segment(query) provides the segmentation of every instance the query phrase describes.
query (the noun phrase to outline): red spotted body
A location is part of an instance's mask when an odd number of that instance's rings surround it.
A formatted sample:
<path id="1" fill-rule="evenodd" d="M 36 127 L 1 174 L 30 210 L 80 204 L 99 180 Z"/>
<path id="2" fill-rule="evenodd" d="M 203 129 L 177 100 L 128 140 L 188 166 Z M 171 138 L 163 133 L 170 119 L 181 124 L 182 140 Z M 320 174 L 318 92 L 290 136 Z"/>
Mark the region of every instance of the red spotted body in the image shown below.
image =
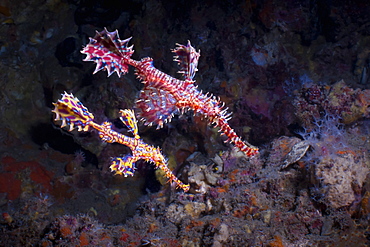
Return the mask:
<path id="1" fill-rule="evenodd" d="M 72 131 L 75 127 L 79 131 L 87 131 L 90 127 L 97 130 L 101 139 L 108 143 L 117 143 L 128 146 L 133 154 L 122 157 L 113 158 L 111 167 L 109 168 L 117 174 L 127 176 L 133 176 L 135 169 L 135 162 L 141 159 L 154 164 L 159 169 L 163 170 L 167 178 L 171 181 L 175 182 L 177 186 L 186 192 L 189 190 L 189 185 L 184 183 L 177 178 L 167 166 L 167 162 L 160 150 L 160 149 L 150 145 L 141 140 L 138 134 L 137 122 L 133 110 L 120 110 L 121 120 L 127 127 L 134 137 L 126 136 L 117 132 L 112 129 L 112 123 L 106 122 L 100 125 L 94 122 L 94 117 L 82 103 L 75 97 L 72 94 L 64 93 L 61 100 L 52 104 L 56 107 L 52 110 L 56 115 L 55 121 L 59 120 L 63 121 L 61 127 L 70 126 L 69 131 Z"/>
<path id="2" fill-rule="evenodd" d="M 175 54 L 175 61 L 179 63 L 180 69 L 179 73 L 183 75 L 184 80 L 177 79 L 155 68 L 151 58 L 144 58 L 139 61 L 131 59 L 133 52 L 133 46 L 128 47 L 127 44 L 131 38 L 124 40 L 120 40 L 117 31 L 109 32 L 106 29 L 101 32 L 98 32 L 94 38 L 90 38 L 90 42 L 81 52 L 87 55 L 84 61 L 94 61 L 97 65 L 94 73 L 104 69 L 107 70 L 109 76 L 115 72 L 120 76 L 128 72 L 128 65 L 133 66 L 139 79 L 144 83 L 144 88 L 140 93 L 136 105 L 139 117 L 145 121 L 147 125 L 156 124 L 158 128 L 162 127 L 164 123 L 171 121 L 172 116 L 179 111 L 191 110 L 202 115 L 217 127 L 218 127 L 220 132 L 228 137 L 227 141 L 231 142 L 248 156 L 252 156 L 258 153 L 258 149 L 250 144 L 242 140 L 228 124 L 231 115 L 224 106 L 224 103 L 212 95 L 204 94 L 198 90 L 194 82 L 193 78 L 197 69 L 198 60 L 200 55 L 191 45 L 189 40 L 188 45 L 178 45 L 173 51 Z"/>

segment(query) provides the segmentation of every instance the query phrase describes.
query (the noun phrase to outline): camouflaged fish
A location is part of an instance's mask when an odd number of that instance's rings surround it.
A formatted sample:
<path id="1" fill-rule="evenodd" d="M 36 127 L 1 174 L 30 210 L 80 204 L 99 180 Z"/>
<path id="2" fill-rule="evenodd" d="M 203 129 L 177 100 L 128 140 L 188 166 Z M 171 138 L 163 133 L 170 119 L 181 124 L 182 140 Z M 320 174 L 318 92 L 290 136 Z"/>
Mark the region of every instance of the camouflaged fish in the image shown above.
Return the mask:
<path id="1" fill-rule="evenodd" d="M 72 94 L 64 93 L 61 99 L 52 104 L 56 107 L 51 111 L 56 114 L 55 121 L 59 120 L 63 121 L 61 127 L 69 126 L 69 132 L 76 128 L 79 131 L 87 131 L 91 128 L 96 129 L 99 133 L 99 137 L 104 141 L 108 143 L 113 143 L 115 142 L 127 146 L 131 149 L 132 154 L 122 157 L 113 158 L 110 169 L 117 174 L 126 176 L 133 176 L 135 169 L 135 162 L 141 159 L 154 164 L 156 168 L 163 170 L 167 178 L 171 181 L 175 182 L 177 186 L 186 192 L 189 190 L 189 185 L 184 183 L 177 178 L 167 166 L 167 162 L 160 150 L 160 149 L 145 143 L 140 137 L 138 133 L 137 122 L 133 110 L 120 110 L 121 120 L 127 127 L 129 131 L 133 134 L 133 137 L 126 136 L 113 130 L 111 122 L 105 122 L 100 125 L 94 122 L 94 115 L 90 113 L 86 107 L 75 97 Z"/>
<path id="2" fill-rule="evenodd" d="M 193 79 L 197 70 L 197 66 L 200 53 L 195 50 L 188 41 L 187 45 L 178 45 L 173 51 L 175 54 L 175 61 L 178 62 L 180 69 L 179 73 L 183 75 L 183 80 L 177 79 L 157 69 L 153 65 L 153 59 L 148 57 L 144 58 L 139 61 L 131 59 L 133 52 L 133 46 L 128 46 L 129 38 L 121 41 L 117 31 L 109 32 L 106 29 L 101 32 L 97 32 L 95 38 L 90 38 L 90 42 L 81 52 L 87 56 L 83 61 L 94 61 L 97 65 L 94 73 L 103 70 L 107 70 L 109 76 L 116 72 L 119 77 L 123 74 L 127 74 L 129 65 L 136 69 L 136 74 L 145 86 L 140 93 L 136 105 L 139 117 L 145 121 L 148 125 L 156 124 L 158 128 L 162 127 L 164 123 L 171 121 L 172 116 L 179 111 L 191 110 L 204 116 L 210 123 L 219 128 L 219 132 L 227 136 L 226 142 L 231 142 L 248 156 L 252 156 L 258 153 L 258 149 L 247 142 L 242 140 L 229 125 L 230 115 L 222 102 L 216 97 L 209 94 L 204 94 L 198 90 Z"/>

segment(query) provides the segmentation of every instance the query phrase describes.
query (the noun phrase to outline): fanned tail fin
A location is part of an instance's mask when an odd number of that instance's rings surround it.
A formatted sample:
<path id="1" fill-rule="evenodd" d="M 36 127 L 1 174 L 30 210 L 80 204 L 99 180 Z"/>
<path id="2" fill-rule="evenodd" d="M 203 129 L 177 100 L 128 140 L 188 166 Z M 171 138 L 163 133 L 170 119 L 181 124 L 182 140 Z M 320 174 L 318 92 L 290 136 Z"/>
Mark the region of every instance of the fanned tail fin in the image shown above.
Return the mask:
<path id="1" fill-rule="evenodd" d="M 196 71 L 198 71 L 197 67 L 199 58 L 200 56 L 200 50 L 196 51 L 194 47 L 192 47 L 190 42 L 189 40 L 187 45 L 175 44 L 178 46 L 173 50 L 174 54 L 175 52 L 174 61 L 178 62 L 180 69 L 178 73 L 184 74 L 183 75 L 186 81 L 187 80 L 192 81 L 194 76 L 195 76 Z"/>
<path id="2" fill-rule="evenodd" d="M 177 110 L 176 104 L 176 100 L 173 95 L 164 90 L 155 88 L 150 86 L 145 86 L 143 90 L 140 93 L 139 98 L 136 102 L 136 107 L 139 117 L 146 121 L 146 125 L 150 125 L 155 124 L 157 125 L 157 129 L 163 127 L 163 124 L 171 121 L 172 117 Z"/>
<path id="3" fill-rule="evenodd" d="M 76 126 L 79 131 L 88 131 L 89 127 L 89 123 L 93 121 L 94 117 L 82 103 L 75 97 L 71 94 L 66 93 L 62 94 L 62 97 L 63 98 L 52 104 L 56 107 L 51 111 L 56 114 L 55 121 L 59 120 L 63 121 L 61 127 L 69 126 L 70 127 L 69 131 L 72 131 Z"/>
<path id="4" fill-rule="evenodd" d="M 129 130 L 134 136 L 137 139 L 141 138 L 140 137 L 138 134 L 138 132 L 137 121 L 134 113 L 133 110 L 126 109 L 124 110 L 120 110 L 120 114 L 121 114 L 120 120 L 124 123 Z"/>
<path id="5" fill-rule="evenodd" d="M 118 31 L 108 32 L 106 28 L 103 31 L 97 32 L 94 38 L 90 38 L 90 43 L 86 45 L 80 53 L 88 55 L 83 61 L 94 61 L 97 65 L 94 74 L 103 69 L 107 70 L 109 76 L 115 72 L 116 72 L 119 77 L 123 74 L 128 73 L 128 64 L 125 62 L 131 57 L 134 52 L 132 48 L 134 46 L 128 46 L 128 43 L 131 38 L 123 40 L 119 39 Z"/>

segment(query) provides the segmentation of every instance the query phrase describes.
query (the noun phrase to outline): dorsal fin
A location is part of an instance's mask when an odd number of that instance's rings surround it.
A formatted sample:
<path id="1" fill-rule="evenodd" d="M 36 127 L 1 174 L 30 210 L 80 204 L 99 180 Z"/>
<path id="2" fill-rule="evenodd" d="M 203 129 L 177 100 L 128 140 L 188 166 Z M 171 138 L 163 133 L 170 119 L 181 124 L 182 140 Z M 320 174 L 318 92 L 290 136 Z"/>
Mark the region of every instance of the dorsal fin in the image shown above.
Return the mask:
<path id="1" fill-rule="evenodd" d="M 137 121 L 133 110 L 127 109 L 123 110 L 120 110 L 120 114 L 121 114 L 120 120 L 124 123 L 129 130 L 134 136 L 137 139 L 141 138 L 140 137 L 138 134 L 138 132 Z"/>
<path id="2" fill-rule="evenodd" d="M 58 100 L 57 102 L 52 104 L 56 107 L 52 110 L 56 115 L 55 120 L 61 120 L 62 122 L 61 127 L 69 126 L 70 127 L 69 131 L 72 131 L 76 126 L 78 129 L 78 131 L 88 131 L 89 126 L 88 124 L 94 120 L 94 116 L 88 110 L 78 99 L 71 94 L 65 92 L 62 95 L 62 99 Z"/>
<path id="3" fill-rule="evenodd" d="M 200 55 L 200 50 L 196 51 L 194 47 L 192 47 L 190 42 L 189 40 L 187 45 L 175 44 L 178 46 L 173 50 L 174 54 L 175 52 L 174 61 L 178 62 L 180 69 L 178 73 L 184 74 L 183 75 L 186 81 L 187 80 L 192 81 L 195 74 L 198 69 L 197 68 L 198 62 Z"/>

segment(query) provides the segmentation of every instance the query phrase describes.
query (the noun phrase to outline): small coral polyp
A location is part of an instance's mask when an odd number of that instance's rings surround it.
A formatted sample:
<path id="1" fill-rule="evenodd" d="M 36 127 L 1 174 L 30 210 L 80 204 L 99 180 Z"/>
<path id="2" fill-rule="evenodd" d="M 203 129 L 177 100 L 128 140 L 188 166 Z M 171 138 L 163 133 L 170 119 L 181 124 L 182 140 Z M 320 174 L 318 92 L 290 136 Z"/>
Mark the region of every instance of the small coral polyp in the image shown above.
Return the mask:
<path id="1" fill-rule="evenodd" d="M 109 168 L 117 174 L 127 176 L 133 176 L 135 169 L 135 162 L 141 159 L 154 164 L 158 168 L 164 171 L 165 176 L 172 182 L 172 181 L 181 189 L 186 192 L 189 190 L 189 185 L 185 184 L 176 177 L 168 167 L 166 160 L 160 151 L 160 149 L 145 143 L 140 138 L 138 133 L 137 122 L 133 110 L 121 110 L 121 120 L 135 137 L 128 137 L 117 132 L 112 129 L 112 123 L 106 122 L 100 125 L 94 122 L 94 115 L 75 97 L 72 94 L 64 93 L 61 99 L 52 104 L 56 107 L 52 110 L 56 116 L 55 121 L 61 120 L 62 124 L 61 127 L 69 126 L 69 131 L 72 131 L 75 127 L 79 131 L 87 131 L 91 128 L 96 129 L 99 133 L 99 137 L 104 141 L 108 143 L 117 143 L 128 146 L 131 150 L 132 154 L 124 157 L 119 157 L 112 159 L 112 164 Z"/>
<path id="2" fill-rule="evenodd" d="M 307 130 L 303 133 L 300 133 L 303 137 L 313 149 L 313 156 L 317 157 L 334 156 L 343 151 L 349 150 L 349 146 L 347 142 L 347 134 L 343 124 L 341 124 L 338 117 L 330 115 L 326 115 L 326 116 L 320 119 L 314 121 L 314 128 Z"/>
<path id="3" fill-rule="evenodd" d="M 153 59 L 148 57 L 144 58 L 139 61 L 131 59 L 133 52 L 133 46 L 127 46 L 130 39 L 120 40 L 117 31 L 109 32 L 106 29 L 101 32 L 97 32 L 95 38 L 90 38 L 90 42 L 81 52 L 87 56 L 83 61 L 94 61 L 97 65 L 94 73 L 103 70 L 107 70 L 109 76 L 115 72 L 120 76 L 127 73 L 129 65 L 135 67 L 137 75 L 144 85 L 136 104 L 140 118 L 150 125 L 155 124 L 160 128 L 165 123 L 169 122 L 174 114 L 180 111 L 191 110 L 203 116 L 228 138 L 226 142 L 231 142 L 248 156 L 252 156 L 258 153 L 258 149 L 247 142 L 242 140 L 228 124 L 231 115 L 220 100 L 216 97 L 208 94 L 204 94 L 198 90 L 193 79 L 197 70 L 198 61 L 200 54 L 191 45 L 189 40 L 186 46 L 178 44 L 173 51 L 175 54 L 175 61 L 178 62 L 180 69 L 179 73 L 183 75 L 183 80 L 179 80 L 164 73 L 153 66 Z"/>

